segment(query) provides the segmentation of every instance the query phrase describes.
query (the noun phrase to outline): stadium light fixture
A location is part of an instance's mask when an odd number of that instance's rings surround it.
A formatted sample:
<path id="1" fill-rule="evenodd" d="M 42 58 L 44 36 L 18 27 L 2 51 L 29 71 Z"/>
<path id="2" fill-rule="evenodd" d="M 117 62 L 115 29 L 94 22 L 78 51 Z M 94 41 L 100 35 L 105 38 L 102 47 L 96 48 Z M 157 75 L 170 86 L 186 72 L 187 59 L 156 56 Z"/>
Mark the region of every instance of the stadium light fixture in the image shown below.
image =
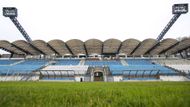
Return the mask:
<path id="1" fill-rule="evenodd" d="M 158 41 L 162 40 L 164 36 L 172 26 L 177 20 L 180 16 L 182 14 L 186 14 L 188 11 L 188 4 L 186 3 L 182 4 L 174 4 L 172 7 L 172 12 L 174 15 L 172 18 L 165 27 L 162 31 L 157 38 Z"/>
<path id="2" fill-rule="evenodd" d="M 28 42 L 30 43 L 32 40 L 24 29 L 19 22 L 16 17 L 18 16 L 17 9 L 16 7 L 3 7 L 3 16 L 8 17 L 10 18 L 13 23 L 14 23 L 17 28 Z"/>
<path id="3" fill-rule="evenodd" d="M 172 7 L 172 13 L 175 14 L 184 14 L 188 12 L 188 4 L 174 4 Z"/>
<path id="4" fill-rule="evenodd" d="M 17 17 L 18 13 L 17 14 L 17 9 L 14 7 L 4 7 L 3 10 L 3 16 L 8 17 Z"/>

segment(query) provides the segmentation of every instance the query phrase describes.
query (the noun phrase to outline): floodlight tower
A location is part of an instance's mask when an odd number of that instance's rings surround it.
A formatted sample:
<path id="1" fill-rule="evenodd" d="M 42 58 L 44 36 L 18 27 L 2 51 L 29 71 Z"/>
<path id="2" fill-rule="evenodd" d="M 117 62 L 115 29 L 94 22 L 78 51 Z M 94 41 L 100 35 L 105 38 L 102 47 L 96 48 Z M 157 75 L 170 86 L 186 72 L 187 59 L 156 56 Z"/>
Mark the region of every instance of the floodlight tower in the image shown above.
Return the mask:
<path id="1" fill-rule="evenodd" d="M 17 19 L 18 13 L 17 12 L 17 8 L 13 7 L 3 7 L 3 16 L 8 17 L 10 18 L 13 23 L 14 23 L 17 28 L 28 42 L 30 43 L 32 40 L 24 29 L 21 25 Z"/>
<path id="2" fill-rule="evenodd" d="M 157 38 L 158 41 L 162 40 L 162 39 L 167 32 L 176 21 L 180 16 L 182 14 L 186 14 L 188 11 L 188 4 L 174 4 L 172 7 L 172 12 L 174 15 L 172 18 L 162 31 Z"/>

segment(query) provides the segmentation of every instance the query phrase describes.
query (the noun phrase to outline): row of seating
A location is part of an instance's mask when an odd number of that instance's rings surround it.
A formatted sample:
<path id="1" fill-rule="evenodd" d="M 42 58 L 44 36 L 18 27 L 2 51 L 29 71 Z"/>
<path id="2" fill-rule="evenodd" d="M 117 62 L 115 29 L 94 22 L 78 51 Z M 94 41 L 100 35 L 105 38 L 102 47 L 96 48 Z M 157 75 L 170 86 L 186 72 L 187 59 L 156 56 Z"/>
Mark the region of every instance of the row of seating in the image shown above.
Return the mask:
<path id="1" fill-rule="evenodd" d="M 55 66 L 56 65 L 78 65 L 80 61 L 79 59 L 63 59 L 59 60 L 55 60 L 56 62 Z"/>
<path id="2" fill-rule="evenodd" d="M 165 65 L 190 65 L 190 60 L 184 59 L 156 59 L 158 60 L 153 60 L 153 62 L 154 62 Z"/>
<path id="3" fill-rule="evenodd" d="M 166 65 L 177 70 L 183 72 L 187 74 L 190 74 L 190 65 Z"/>
<path id="4" fill-rule="evenodd" d="M 17 62 L 21 60 L 0 60 L 0 66 L 3 65 L 8 65 L 16 63 Z"/>
<path id="5" fill-rule="evenodd" d="M 0 74 L 2 75 L 6 75 L 20 73 L 26 73 L 34 71 L 39 69 L 43 66 L 47 64 L 49 62 L 48 60 L 44 60 L 40 59 L 41 60 L 22 60 L 24 61 L 18 60 L 0 60 Z M 79 59 L 63 59 L 59 60 L 56 60 L 56 65 L 78 65 L 80 61 Z M 77 66 L 73 67 L 75 68 L 71 67 L 74 68 L 69 70 L 77 70 L 74 72 L 78 72 L 78 74 L 84 73 L 85 70 L 86 72 L 88 67 L 85 66 L 81 68 Z M 15 65 L 11 65 L 9 64 L 14 64 L 12 63 L 16 63 Z M 60 69 L 58 68 L 60 67 L 56 68 L 56 69 Z"/>
<path id="6" fill-rule="evenodd" d="M 88 66 L 101 66 L 106 65 L 110 67 L 110 70 L 112 74 L 117 75 L 123 74 L 130 75 L 153 75 L 157 74 L 158 71 L 160 75 L 161 74 L 172 74 L 176 73 L 174 72 L 170 69 L 165 67 L 158 64 L 151 64 L 153 63 L 149 60 L 145 59 L 130 59 L 124 60 L 129 64 L 126 66 L 122 65 L 120 61 L 121 60 L 87 60 L 85 61 L 85 65 L 79 66 L 78 65 L 80 61 L 79 59 L 61 59 L 57 60 L 54 61 L 56 61 L 55 65 L 49 66 L 41 70 L 52 71 L 50 70 L 54 71 L 58 70 L 59 71 L 70 71 L 72 75 L 73 71 L 75 72 L 73 73 L 84 74 L 85 74 L 88 68 Z M 19 72 L 23 73 L 26 72 L 30 72 L 38 69 L 45 65 L 47 62 L 48 64 L 48 60 L 26 60 L 24 61 L 19 63 L 15 65 L 9 66 L 4 66 L 0 67 L 0 71 L 1 73 L 14 72 Z M 53 71 L 52 73 L 54 73 Z"/>
<path id="7" fill-rule="evenodd" d="M 69 66 L 61 65 L 54 65 L 52 66 L 48 66 L 42 69 L 42 71 L 46 72 L 46 75 L 52 75 L 50 74 L 54 75 L 81 75 L 86 73 L 88 69 L 88 66 L 86 65 L 81 65 L 83 66 L 79 65 L 75 66 L 77 65 L 67 65 Z M 49 74 L 47 74 L 48 71 Z M 61 74 L 60 73 L 61 71 Z"/>
<path id="8" fill-rule="evenodd" d="M 44 77 L 40 80 L 59 80 L 70 81 L 74 81 L 76 79 L 73 77 L 54 77 L 56 78 L 50 77 L 51 78 L 47 77 Z"/>
<path id="9" fill-rule="evenodd" d="M 119 75 L 125 74 L 130 75 L 156 75 L 157 73 L 162 74 L 177 74 L 170 69 L 166 67 L 162 66 L 161 65 L 152 63 L 151 60 L 147 59 L 126 59 L 125 61 L 127 62 L 128 66 L 124 66 L 120 65 L 121 66 L 111 65 L 110 68 L 110 72 L 111 70 L 112 74 Z"/>
<path id="10" fill-rule="evenodd" d="M 134 70 L 131 70 L 127 71 L 112 71 L 112 75 L 130 75 L 128 76 L 132 75 L 139 76 L 145 76 L 143 75 L 150 76 L 154 76 L 158 74 L 159 72 L 160 71 L 156 71 L 150 70 L 151 71 L 143 70 L 145 71 Z"/>
<path id="11" fill-rule="evenodd" d="M 152 65 L 152 62 L 148 59 L 129 59 L 125 60 L 129 65 Z"/>
<path id="12" fill-rule="evenodd" d="M 134 80 L 139 80 L 140 81 L 147 80 L 151 81 L 149 80 L 159 80 L 159 79 L 151 77 L 146 77 L 142 78 L 123 78 L 123 81 Z"/>
<path id="13" fill-rule="evenodd" d="M 98 60 L 86 60 L 85 63 L 85 65 L 94 66 L 100 66 L 109 65 L 107 66 L 112 65 L 122 65 L 120 61 L 121 60 L 105 60 L 107 61 L 103 60 L 104 61 Z"/>
<path id="14" fill-rule="evenodd" d="M 153 75 L 157 73 L 158 71 L 160 75 L 161 74 L 174 74 L 176 73 L 172 71 L 172 70 L 162 66 L 158 65 L 137 65 L 125 66 L 114 65 L 110 66 L 110 72 L 111 70 L 112 74 L 116 74 L 119 75 L 126 74 L 135 75 L 133 74 L 142 75 L 140 74 L 149 75 Z"/>
<path id="15" fill-rule="evenodd" d="M 167 59 L 163 60 L 154 60 L 155 63 L 158 63 L 164 66 L 167 66 L 177 70 L 181 72 L 183 72 L 187 74 L 189 74 L 190 68 L 190 61 L 185 59 Z"/>
<path id="16" fill-rule="evenodd" d="M 47 63 L 47 61 L 45 60 L 25 60 L 17 64 L 13 65 L 1 66 L 0 69 L 0 74 L 9 75 L 7 74 L 22 73 L 26 73 L 34 71 L 39 69 Z"/>

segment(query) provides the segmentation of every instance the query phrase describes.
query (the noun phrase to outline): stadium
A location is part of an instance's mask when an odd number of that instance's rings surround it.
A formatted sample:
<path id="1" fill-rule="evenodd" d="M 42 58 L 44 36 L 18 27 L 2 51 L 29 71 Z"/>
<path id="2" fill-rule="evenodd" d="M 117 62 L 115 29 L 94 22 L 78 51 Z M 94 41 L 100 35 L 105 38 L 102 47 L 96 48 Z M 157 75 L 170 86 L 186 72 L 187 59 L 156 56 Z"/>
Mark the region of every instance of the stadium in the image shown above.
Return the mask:
<path id="1" fill-rule="evenodd" d="M 172 9 L 173 16 L 172 18 L 157 38 L 158 39 L 149 38 L 142 41 L 132 38 L 121 41 L 116 38 L 111 38 L 104 41 L 97 39 L 89 39 L 85 41 L 77 39 L 72 39 L 67 41 L 56 39 L 46 42 L 43 40 L 32 40 L 17 19 L 18 13 L 17 8 L 13 7 L 3 7 L 3 16 L 8 17 L 14 24 L 26 40 L 17 40 L 13 42 L 10 42 L 6 40 L 0 40 L 0 49 L 8 52 L 11 54 L 2 54 L 0 60 L 0 80 L 3 81 L 67 81 L 86 82 L 101 81 L 108 82 L 131 81 L 189 81 L 190 77 L 190 62 L 189 60 L 190 38 L 183 38 L 180 40 L 169 38 L 163 39 L 164 36 L 171 27 L 180 16 L 180 15 L 188 12 L 188 4 L 173 4 Z"/>
<path id="2" fill-rule="evenodd" d="M 184 14 L 188 13 L 188 3 L 183 3 L 177 4 L 173 1 L 157 0 L 158 1 L 146 0 L 141 1 L 137 0 L 130 1 L 122 0 L 97 0 L 93 1 L 85 0 L 38 0 L 38 3 L 34 0 L 23 0 L 13 1 L 7 0 L 1 2 L 3 16 L 0 19 L 1 22 L 0 27 L 0 63 L 0 107 L 169 107 L 190 107 L 190 37 L 185 35 L 189 35 L 189 24 L 190 26 L 189 16 Z M 181 18 L 176 25 L 166 37 L 165 35 L 180 16 L 187 16 Z M 159 27 L 157 26 L 164 24 L 167 18 L 171 18 L 159 35 L 157 31 L 164 26 Z M 27 33 L 18 20 L 26 20 L 24 25 L 28 32 Z M 18 15 L 17 8 L 21 11 L 21 18 L 17 19 Z M 172 17 L 168 15 L 171 11 L 170 5 L 172 5 Z M 4 7 L 6 6 L 15 6 L 13 7 Z"/>
<path id="3" fill-rule="evenodd" d="M 116 39 L 109 39 L 103 42 L 97 39 L 90 39 L 84 42 L 80 40 L 74 39 L 64 42 L 61 40 L 52 40 L 48 42 L 41 40 L 35 40 L 30 43 L 23 40 L 18 40 L 11 43 L 5 40 L 0 40 L 0 47 L 5 50 L 12 54 L 1 55 L 0 65 L 1 77 L 1 81 L 39 81 L 43 80 L 68 81 L 88 82 L 95 81 L 103 81 L 107 82 L 120 81 L 143 80 L 156 81 L 188 81 L 190 77 L 190 62 L 188 59 L 188 55 L 190 44 L 190 38 L 182 39 L 184 40 L 179 41 L 175 39 L 168 38 L 163 40 L 159 42 L 155 39 L 146 39 L 141 41 L 134 39 L 127 39 L 122 42 Z M 183 54 L 185 50 L 188 54 Z"/>

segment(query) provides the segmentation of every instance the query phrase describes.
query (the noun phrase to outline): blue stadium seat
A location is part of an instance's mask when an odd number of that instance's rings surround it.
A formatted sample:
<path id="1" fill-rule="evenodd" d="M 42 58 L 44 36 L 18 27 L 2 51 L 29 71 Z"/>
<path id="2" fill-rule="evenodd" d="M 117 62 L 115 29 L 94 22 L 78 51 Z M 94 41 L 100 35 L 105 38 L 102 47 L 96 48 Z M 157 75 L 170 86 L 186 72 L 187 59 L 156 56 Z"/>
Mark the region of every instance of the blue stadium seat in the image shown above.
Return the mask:
<path id="1" fill-rule="evenodd" d="M 127 59 L 126 61 L 128 64 L 128 66 L 118 65 L 109 65 L 111 73 L 114 75 L 141 75 L 156 75 L 159 71 L 159 74 L 165 74 L 163 75 L 167 74 L 171 75 L 172 74 L 176 74 L 175 72 L 168 68 L 157 64 L 152 64 L 150 60 L 142 59 Z"/>
<path id="2" fill-rule="evenodd" d="M 74 81 L 76 79 L 73 77 L 61 77 L 51 78 L 45 77 L 40 80 L 61 80 Z"/>
<path id="3" fill-rule="evenodd" d="M 123 78 L 124 81 L 131 80 L 137 80 L 141 81 L 146 80 L 158 80 L 160 79 L 150 77 L 147 77 L 143 78 Z"/>
<path id="4" fill-rule="evenodd" d="M 56 60 L 56 64 L 54 65 L 78 65 L 80 61 L 79 59 L 59 59 L 61 60 Z"/>
<path id="5" fill-rule="evenodd" d="M 152 64 L 149 59 L 128 59 L 126 60 L 129 65 L 151 65 Z"/>
<path id="6" fill-rule="evenodd" d="M 97 60 L 87 60 L 86 62 L 85 60 L 85 65 L 94 66 L 101 66 L 108 65 L 106 66 L 113 65 L 121 65 L 121 62 L 118 60 L 103 60 L 105 61 Z"/>
<path id="7" fill-rule="evenodd" d="M 47 63 L 47 60 L 26 60 L 22 62 L 15 65 L 11 65 L 1 66 L 0 69 L 0 74 L 3 75 L 10 75 L 16 73 L 28 73 L 39 69 Z"/>
<path id="8" fill-rule="evenodd" d="M 15 64 L 13 63 L 17 62 L 21 60 L 10 60 L 2 59 L 4 60 L 0 60 L 0 66 L 2 65 L 6 65 Z"/>

